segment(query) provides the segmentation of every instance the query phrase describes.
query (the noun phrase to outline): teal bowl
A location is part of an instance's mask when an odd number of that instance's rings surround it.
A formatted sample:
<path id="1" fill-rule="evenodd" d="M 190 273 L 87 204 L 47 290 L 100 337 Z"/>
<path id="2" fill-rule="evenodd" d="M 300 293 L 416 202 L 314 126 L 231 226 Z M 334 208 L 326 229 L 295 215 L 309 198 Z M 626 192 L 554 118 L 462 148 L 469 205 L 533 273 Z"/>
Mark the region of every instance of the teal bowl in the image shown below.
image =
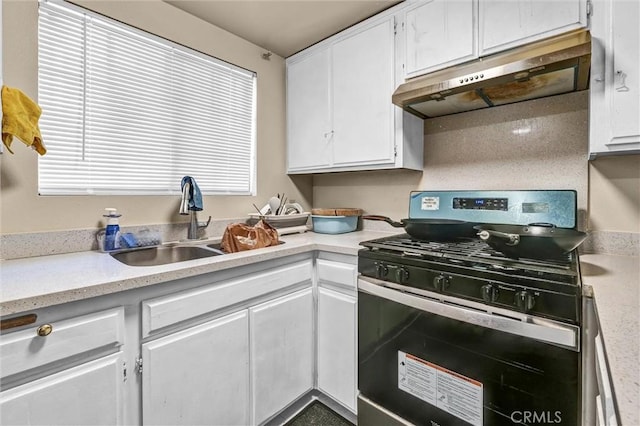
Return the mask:
<path id="1" fill-rule="evenodd" d="M 357 226 L 359 216 L 335 216 L 311 215 L 313 227 L 313 232 L 327 234 L 338 234 L 351 232 L 355 230 Z"/>

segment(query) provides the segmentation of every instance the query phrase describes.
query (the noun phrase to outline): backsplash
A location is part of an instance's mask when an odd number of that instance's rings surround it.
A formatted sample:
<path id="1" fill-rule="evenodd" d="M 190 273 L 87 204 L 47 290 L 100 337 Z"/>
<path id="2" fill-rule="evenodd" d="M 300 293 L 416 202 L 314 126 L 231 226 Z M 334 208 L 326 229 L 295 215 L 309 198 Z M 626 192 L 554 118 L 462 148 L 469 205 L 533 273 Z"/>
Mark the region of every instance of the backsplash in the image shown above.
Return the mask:
<path id="1" fill-rule="evenodd" d="M 91 229 L 78 229 L 37 233 L 29 233 L 7 234 L 0 235 L 0 247 L 1 259 L 6 260 L 20 258 L 59 254 L 84 251 L 99 250 L 96 234 L 101 230 L 93 228 Z M 156 224 L 141 226 L 121 226 L 121 233 L 130 232 L 137 234 L 146 230 L 154 233 L 159 233 L 162 237 L 162 242 L 167 242 L 185 240 L 189 223 L 177 223 L 173 224 Z M 212 220 L 210 225 L 198 236 L 221 237 L 228 224 L 246 221 L 246 217 Z"/>
<path id="2" fill-rule="evenodd" d="M 98 229 L 75 229 L 77 230 L 56 231 L 40 233 L 31 233 L 9 234 L 0 235 L 0 260 L 5 260 L 87 251 L 99 251 L 96 236 Z M 580 247 L 580 253 L 592 253 L 631 256 L 640 256 L 640 233 L 592 231 Z M 122 227 L 122 232 L 131 232 L 135 234 L 148 230 L 162 235 L 162 241 L 167 242 L 184 240 L 187 232 L 188 222 L 177 224 L 162 224 L 139 226 Z M 201 235 L 213 238 L 222 236 L 227 225 L 232 223 L 245 222 L 246 218 L 212 220 L 210 226 Z M 403 229 L 395 228 L 384 222 L 359 219 L 358 230 L 400 233 Z"/>
<path id="3" fill-rule="evenodd" d="M 414 190 L 498 190 L 521 189 L 570 189 L 578 191 L 579 228 L 587 229 L 588 190 L 588 91 L 584 91 L 493 108 L 425 120 L 424 143 L 424 167 L 422 172 L 401 170 L 342 173 L 315 175 L 313 179 L 313 207 L 356 207 L 364 209 L 367 214 L 381 214 L 397 220 L 407 217 L 410 192 Z"/>
<path id="4" fill-rule="evenodd" d="M 640 233 L 603 231 L 590 231 L 588 237 L 583 243 L 580 248 L 580 253 L 608 254 L 628 256 L 640 256 Z"/>

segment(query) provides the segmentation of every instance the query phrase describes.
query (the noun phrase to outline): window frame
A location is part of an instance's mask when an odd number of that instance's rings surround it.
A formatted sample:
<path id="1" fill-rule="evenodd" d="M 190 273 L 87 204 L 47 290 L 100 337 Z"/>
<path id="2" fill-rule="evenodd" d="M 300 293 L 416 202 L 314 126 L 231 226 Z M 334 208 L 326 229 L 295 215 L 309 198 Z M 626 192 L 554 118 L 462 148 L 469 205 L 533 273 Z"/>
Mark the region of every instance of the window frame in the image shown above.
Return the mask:
<path id="1" fill-rule="evenodd" d="M 172 178 L 160 188 L 149 190 L 145 188 L 104 188 L 93 188 L 84 181 L 73 188 L 60 188 L 44 187 L 41 166 L 48 163 L 54 144 L 47 145 L 47 120 L 45 96 L 41 97 L 41 45 L 38 50 L 38 60 L 39 100 L 44 110 L 41 119 L 44 143 L 50 151 L 43 157 L 39 158 L 38 190 L 40 195 L 173 195 L 180 194 L 180 181 L 182 176 L 188 174 L 197 179 L 203 195 L 257 195 L 257 73 L 149 32 L 81 7 L 58 0 L 39 0 L 38 35 L 39 41 L 41 36 L 42 7 L 62 10 L 64 14 L 72 14 L 84 21 L 84 78 L 87 79 L 87 58 L 86 42 L 88 21 L 96 20 L 101 25 L 105 24 L 125 33 L 129 33 L 150 43 L 169 50 L 172 57 L 186 56 L 188 60 L 203 61 L 211 63 L 214 72 L 224 66 L 224 72 L 245 78 L 252 92 L 243 99 L 243 112 L 251 111 L 242 116 L 244 121 L 240 128 L 244 137 L 234 139 L 234 143 L 228 143 L 237 130 L 232 130 L 234 114 L 228 111 L 227 121 L 220 120 L 228 130 L 227 139 L 221 137 L 214 143 L 212 137 L 208 139 L 219 152 L 226 153 L 226 164 L 231 164 L 231 175 L 235 173 L 242 177 L 235 179 L 220 169 L 217 174 L 229 179 L 224 186 L 216 183 L 217 187 L 209 186 L 206 179 L 202 183 L 197 174 L 184 169 L 177 175 L 174 167 L 179 161 L 172 158 L 168 163 L 173 174 Z M 82 113 L 83 126 L 82 141 L 75 140 L 76 149 L 82 148 L 82 161 L 86 161 L 84 154 L 85 146 L 97 143 L 87 139 L 84 130 L 87 119 L 86 104 Z M 242 148 L 242 167 L 236 167 L 232 153 L 234 145 Z M 182 122 L 182 127 L 174 125 L 171 129 L 180 132 L 191 119 L 187 119 Z M 87 102 L 87 90 L 85 86 L 83 94 L 83 103 Z M 73 176 L 73 172 L 63 171 L 64 177 Z M 171 78 L 174 85 L 179 84 L 177 78 Z M 172 104 L 173 111 L 177 111 L 177 106 Z M 212 99 L 212 103 L 218 102 L 218 98 Z M 173 100 L 177 99 L 176 93 L 173 93 Z M 145 179 L 142 175 L 132 177 Z M 221 86 L 223 91 L 230 88 Z M 91 170 L 85 174 L 91 176 Z"/>

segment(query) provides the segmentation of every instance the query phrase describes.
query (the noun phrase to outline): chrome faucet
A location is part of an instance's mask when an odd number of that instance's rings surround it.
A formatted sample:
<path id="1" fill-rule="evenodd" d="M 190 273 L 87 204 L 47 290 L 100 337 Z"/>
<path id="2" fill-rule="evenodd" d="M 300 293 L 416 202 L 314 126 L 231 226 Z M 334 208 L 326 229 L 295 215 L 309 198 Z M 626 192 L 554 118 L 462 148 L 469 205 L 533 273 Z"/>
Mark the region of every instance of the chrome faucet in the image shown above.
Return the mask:
<path id="1" fill-rule="evenodd" d="M 187 239 L 192 240 L 198 238 L 197 233 L 198 229 L 203 229 L 209 226 L 212 219 L 210 215 L 207 222 L 198 222 L 197 217 L 197 212 L 194 210 L 190 210 L 190 222 L 188 230 L 188 234 Z"/>
<path id="2" fill-rule="evenodd" d="M 198 229 L 203 229 L 209 226 L 211 219 L 211 215 L 206 222 L 200 223 L 197 219 L 197 211 L 202 209 L 202 196 L 194 178 L 188 176 L 184 176 L 181 181 L 182 195 L 180 205 L 179 214 L 184 215 L 190 214 L 190 221 L 187 239 L 192 240 L 197 239 Z"/>

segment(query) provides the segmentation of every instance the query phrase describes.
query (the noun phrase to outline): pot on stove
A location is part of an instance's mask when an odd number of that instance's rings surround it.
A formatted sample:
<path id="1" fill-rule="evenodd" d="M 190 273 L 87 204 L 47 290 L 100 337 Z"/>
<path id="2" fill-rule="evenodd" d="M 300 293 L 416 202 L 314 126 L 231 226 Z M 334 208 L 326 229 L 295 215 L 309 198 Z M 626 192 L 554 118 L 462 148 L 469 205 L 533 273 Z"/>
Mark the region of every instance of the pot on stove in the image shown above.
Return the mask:
<path id="1" fill-rule="evenodd" d="M 461 220 L 445 219 L 402 219 L 400 222 L 394 221 L 389 217 L 376 215 L 363 215 L 362 219 L 384 221 L 397 228 L 404 228 L 406 233 L 412 237 L 421 240 L 451 240 L 459 238 L 465 238 L 474 237 L 476 233 L 474 229 L 475 223 Z"/>
<path id="2" fill-rule="evenodd" d="M 510 257 L 517 258 L 523 257 L 525 258 L 542 259 L 557 258 L 567 254 L 578 247 L 587 237 L 586 233 L 572 229 L 558 228 L 551 224 L 543 223 L 535 223 L 528 225 L 484 224 L 475 226 L 478 236 L 496 250 Z"/>

